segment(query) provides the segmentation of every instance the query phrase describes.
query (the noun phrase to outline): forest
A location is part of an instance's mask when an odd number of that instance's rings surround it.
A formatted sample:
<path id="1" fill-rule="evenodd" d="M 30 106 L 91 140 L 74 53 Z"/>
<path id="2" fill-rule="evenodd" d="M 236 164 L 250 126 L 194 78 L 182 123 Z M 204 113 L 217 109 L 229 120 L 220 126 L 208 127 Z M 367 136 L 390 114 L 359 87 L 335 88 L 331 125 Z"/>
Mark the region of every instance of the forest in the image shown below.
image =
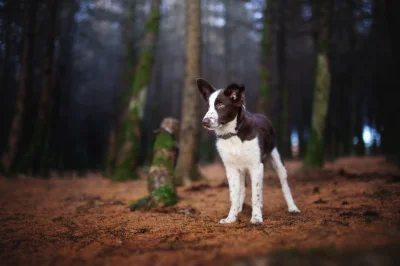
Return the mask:
<path id="1" fill-rule="evenodd" d="M 395 40 L 400 24 L 400 2 L 391 0 L 0 0 L 0 237 L 0 260 L 7 265 L 108 265 L 114 263 L 126 265 L 296 265 L 301 264 L 396 265 L 400 232 L 400 81 L 396 74 L 400 68 L 400 42 Z M 288 172 L 293 195 L 302 212 L 290 215 L 285 209 L 279 180 L 270 166 L 264 172 L 264 223 L 255 227 L 248 222 L 251 211 L 251 197 L 247 198 L 238 222 L 231 225 L 217 224 L 230 204 L 224 166 L 215 146 L 216 134 L 201 127 L 202 118 L 207 111 L 196 85 L 196 79 L 202 77 L 219 89 L 233 83 L 245 85 L 245 106 L 248 111 L 265 115 L 270 119 L 276 132 L 278 148 Z M 366 259 L 366 254 L 374 254 L 376 264 Z"/>

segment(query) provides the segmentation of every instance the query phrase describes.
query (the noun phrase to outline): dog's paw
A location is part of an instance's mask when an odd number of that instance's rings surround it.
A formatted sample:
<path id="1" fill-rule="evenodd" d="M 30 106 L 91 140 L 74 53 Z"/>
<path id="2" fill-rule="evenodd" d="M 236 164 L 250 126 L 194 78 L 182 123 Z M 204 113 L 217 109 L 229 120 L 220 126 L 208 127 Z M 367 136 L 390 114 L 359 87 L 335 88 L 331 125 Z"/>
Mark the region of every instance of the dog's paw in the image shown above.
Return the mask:
<path id="1" fill-rule="evenodd" d="M 259 224 L 263 223 L 263 219 L 262 216 L 256 215 L 252 216 L 252 217 L 250 221 L 252 224 Z"/>
<path id="2" fill-rule="evenodd" d="M 290 213 L 300 213 L 300 210 L 296 207 L 298 206 L 293 205 L 295 206 L 288 207 L 290 208 L 288 209 Z"/>
<path id="3" fill-rule="evenodd" d="M 236 222 L 237 218 L 232 218 L 229 217 L 221 219 L 219 223 L 223 224 L 227 224 L 231 223 Z"/>

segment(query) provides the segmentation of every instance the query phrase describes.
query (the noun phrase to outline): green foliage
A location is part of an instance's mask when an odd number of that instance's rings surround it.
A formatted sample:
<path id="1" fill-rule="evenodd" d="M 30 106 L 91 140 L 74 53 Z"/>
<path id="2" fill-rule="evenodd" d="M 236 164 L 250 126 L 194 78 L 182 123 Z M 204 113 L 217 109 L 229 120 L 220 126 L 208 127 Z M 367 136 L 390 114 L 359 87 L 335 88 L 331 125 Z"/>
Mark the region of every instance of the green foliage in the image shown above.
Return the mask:
<path id="1" fill-rule="evenodd" d="M 165 206 L 171 206 L 176 204 L 178 200 L 178 197 L 176 192 L 174 188 L 170 185 L 165 185 L 160 187 L 153 192 L 153 196 L 154 196 L 157 202 L 157 203 L 161 203 Z"/>

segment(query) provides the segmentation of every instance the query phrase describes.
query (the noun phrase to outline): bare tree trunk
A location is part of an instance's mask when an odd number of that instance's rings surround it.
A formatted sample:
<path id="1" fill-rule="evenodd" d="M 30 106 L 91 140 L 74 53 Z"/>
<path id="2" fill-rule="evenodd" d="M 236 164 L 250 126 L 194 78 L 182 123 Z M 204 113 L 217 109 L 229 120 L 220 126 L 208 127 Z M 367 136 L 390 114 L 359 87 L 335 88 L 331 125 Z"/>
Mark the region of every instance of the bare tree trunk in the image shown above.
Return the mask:
<path id="1" fill-rule="evenodd" d="M 287 82 L 286 69 L 287 62 L 286 49 L 287 46 L 286 41 L 286 26 L 285 19 L 286 0 L 280 0 L 279 13 L 279 29 L 277 38 L 278 44 L 278 53 L 277 58 L 278 62 L 278 89 L 280 90 L 281 100 L 281 121 L 280 125 L 276 125 L 279 129 L 278 139 L 281 146 L 281 152 L 283 157 L 290 157 L 290 141 L 289 108 L 289 92 Z"/>
<path id="2" fill-rule="evenodd" d="M 310 138 L 307 148 L 307 152 L 303 167 L 306 168 L 321 168 L 324 164 L 324 135 L 330 92 L 330 80 L 331 76 L 329 62 L 330 29 L 332 6 L 332 0 L 325 0 L 321 1 L 314 1 L 313 13 L 316 17 L 314 18 L 316 23 L 316 38 L 317 62 L 316 79 L 313 99 L 312 128 Z"/>
<path id="3" fill-rule="evenodd" d="M 124 121 L 119 141 L 118 154 L 115 164 L 115 168 L 112 176 L 113 180 L 118 181 L 137 178 L 136 168 L 137 162 L 137 157 L 139 149 L 141 125 L 141 121 L 143 117 L 143 111 L 146 99 L 147 88 L 149 84 L 154 60 L 154 55 L 157 42 L 159 27 L 161 0 L 152 0 L 145 31 L 144 43 L 140 53 L 133 80 L 130 98 L 127 111 L 124 117 Z"/>
<path id="4" fill-rule="evenodd" d="M 234 32 L 234 21 L 232 15 L 234 8 L 232 5 L 234 4 L 234 1 L 228 0 L 224 0 L 225 14 L 224 38 L 224 49 L 225 79 L 227 83 L 236 82 L 238 78 L 237 71 L 237 66 L 234 59 L 233 48 L 233 40 L 232 36 Z"/>
<path id="5" fill-rule="evenodd" d="M 148 177 L 148 187 L 149 195 L 133 202 L 130 206 L 131 210 L 161 206 L 170 206 L 175 204 L 178 199 L 174 181 L 175 177 L 174 170 L 178 154 L 177 142 L 179 139 L 179 130 L 180 128 L 179 121 L 173 118 L 165 118 L 162 122 L 160 128 L 155 132 L 156 134 L 153 150 L 153 158 Z"/>
<path id="6" fill-rule="evenodd" d="M 44 169 L 44 166 L 48 158 L 44 158 L 47 154 L 48 145 L 47 137 L 48 139 L 50 115 L 52 111 L 52 105 L 51 98 L 53 94 L 53 71 L 54 51 L 57 27 L 58 1 L 56 0 L 48 0 L 48 7 L 50 14 L 49 29 L 48 34 L 47 45 L 44 56 L 44 62 L 42 70 L 42 85 L 40 97 L 40 102 L 35 129 L 28 153 L 23 158 L 18 168 L 18 172 L 25 172 L 32 170 L 33 175 L 36 175 L 48 169 Z"/>
<path id="7" fill-rule="evenodd" d="M 271 35 L 271 21 L 272 5 L 272 1 L 266 1 L 267 8 L 265 8 L 264 13 L 264 26 L 262 34 L 261 47 L 261 51 L 262 55 L 260 77 L 261 75 L 260 94 L 257 103 L 257 111 L 268 116 L 270 114 L 271 106 L 270 108 L 271 88 L 270 61 L 271 39 L 270 41 Z"/>
<path id="8" fill-rule="evenodd" d="M 180 155 L 178 159 L 176 171 L 177 184 L 182 185 L 190 186 L 193 174 L 197 172 L 197 164 L 195 154 L 198 148 L 199 119 L 199 113 L 200 103 L 195 82 L 196 78 L 200 76 L 201 60 L 201 9 L 200 0 L 192 0 L 187 2 L 187 20 L 186 43 L 186 73 L 183 92 L 183 100 L 181 120 L 181 136 L 179 144 L 180 151 Z"/>
<path id="9" fill-rule="evenodd" d="M 5 173 L 9 174 L 14 164 L 19 147 L 20 139 L 22 135 L 23 120 L 25 109 L 26 94 L 29 86 L 29 79 L 32 62 L 34 46 L 34 37 L 36 21 L 37 0 L 33 0 L 25 3 L 25 16 L 23 44 L 23 50 L 20 77 L 20 82 L 16 100 L 16 108 L 11 127 L 7 145 L 8 147 L 2 158 L 2 162 Z"/>

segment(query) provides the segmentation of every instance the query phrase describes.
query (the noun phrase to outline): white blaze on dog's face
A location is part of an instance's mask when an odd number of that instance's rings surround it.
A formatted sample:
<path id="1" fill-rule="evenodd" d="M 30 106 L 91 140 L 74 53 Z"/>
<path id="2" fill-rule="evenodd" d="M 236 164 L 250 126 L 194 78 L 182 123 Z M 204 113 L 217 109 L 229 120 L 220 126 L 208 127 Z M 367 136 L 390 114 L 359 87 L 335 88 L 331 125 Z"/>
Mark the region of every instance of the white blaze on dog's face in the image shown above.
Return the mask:
<path id="1" fill-rule="evenodd" d="M 208 105 L 209 107 L 207 112 L 203 119 L 203 122 L 205 119 L 209 119 L 210 120 L 208 128 L 211 129 L 215 128 L 219 126 L 218 119 L 218 113 L 215 106 L 215 102 L 221 90 L 217 90 L 211 94 L 208 100 Z"/>
<path id="2" fill-rule="evenodd" d="M 227 87 L 228 88 L 217 90 L 205 80 L 198 78 L 197 81 L 197 85 L 200 92 L 203 98 L 207 105 L 208 110 L 204 117 L 202 122 L 204 127 L 210 130 L 214 130 L 221 127 L 226 124 L 235 119 L 240 109 L 243 104 L 243 95 L 244 87 L 236 84 L 232 84 Z"/>

